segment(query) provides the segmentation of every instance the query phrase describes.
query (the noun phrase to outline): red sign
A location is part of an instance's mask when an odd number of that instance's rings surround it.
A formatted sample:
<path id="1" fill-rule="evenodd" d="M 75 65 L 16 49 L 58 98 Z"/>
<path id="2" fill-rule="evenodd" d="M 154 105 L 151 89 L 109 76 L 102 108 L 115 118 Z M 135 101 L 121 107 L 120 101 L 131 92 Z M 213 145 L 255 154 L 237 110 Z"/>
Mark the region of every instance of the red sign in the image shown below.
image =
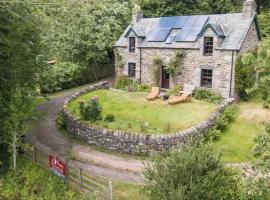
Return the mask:
<path id="1" fill-rule="evenodd" d="M 49 164 L 52 171 L 57 175 L 61 177 L 65 177 L 66 175 L 66 169 L 65 164 L 56 157 L 49 155 Z"/>

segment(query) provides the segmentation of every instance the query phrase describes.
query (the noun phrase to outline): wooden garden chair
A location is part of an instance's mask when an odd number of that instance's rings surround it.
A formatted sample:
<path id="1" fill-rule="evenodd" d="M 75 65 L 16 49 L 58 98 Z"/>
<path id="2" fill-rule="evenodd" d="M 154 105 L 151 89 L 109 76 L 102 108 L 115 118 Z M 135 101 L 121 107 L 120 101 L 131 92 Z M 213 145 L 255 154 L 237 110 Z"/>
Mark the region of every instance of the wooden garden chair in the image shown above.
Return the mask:
<path id="1" fill-rule="evenodd" d="M 152 87 L 150 94 L 146 97 L 146 100 L 151 101 L 155 100 L 155 99 L 160 97 L 160 88 L 158 87 Z"/>
<path id="2" fill-rule="evenodd" d="M 193 91 L 195 90 L 195 85 L 193 85 L 185 84 L 182 92 L 181 90 L 178 95 L 168 100 L 168 104 L 172 105 L 180 103 L 187 102 L 191 101 Z"/>

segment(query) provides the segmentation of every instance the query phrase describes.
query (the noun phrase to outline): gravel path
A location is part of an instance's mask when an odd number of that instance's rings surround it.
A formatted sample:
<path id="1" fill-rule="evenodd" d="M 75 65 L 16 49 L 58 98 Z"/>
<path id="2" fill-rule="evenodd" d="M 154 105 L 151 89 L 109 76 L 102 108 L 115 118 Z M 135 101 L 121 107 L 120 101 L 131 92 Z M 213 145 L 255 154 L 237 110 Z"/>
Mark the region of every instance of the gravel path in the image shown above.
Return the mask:
<path id="1" fill-rule="evenodd" d="M 57 114 L 61 109 L 66 98 L 70 97 L 73 93 L 82 89 L 82 87 L 79 88 L 65 91 L 60 93 L 55 97 L 38 107 L 38 109 L 42 116 L 36 123 L 26 138 L 26 142 L 36 146 L 41 149 L 45 150 L 51 154 L 57 156 L 63 160 L 69 160 L 69 165 L 80 168 L 94 175 L 99 175 L 112 180 L 116 180 L 128 182 L 139 183 L 143 183 L 143 178 L 141 174 L 144 164 L 139 160 L 108 154 L 95 150 L 90 147 L 82 145 L 60 133 L 57 128 L 55 123 Z M 76 159 L 74 160 L 70 160 L 70 155 Z"/>

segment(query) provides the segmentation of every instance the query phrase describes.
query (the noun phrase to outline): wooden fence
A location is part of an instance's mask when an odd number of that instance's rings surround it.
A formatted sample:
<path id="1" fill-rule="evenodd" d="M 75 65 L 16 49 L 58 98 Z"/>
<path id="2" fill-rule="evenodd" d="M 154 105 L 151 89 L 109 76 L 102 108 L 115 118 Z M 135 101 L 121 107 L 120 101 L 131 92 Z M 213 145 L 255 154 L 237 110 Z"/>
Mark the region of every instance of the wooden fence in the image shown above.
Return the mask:
<path id="1" fill-rule="evenodd" d="M 82 192 L 84 192 L 92 194 L 100 200 L 112 200 L 112 181 L 108 180 L 104 177 L 98 176 L 91 174 L 87 171 L 72 165 L 67 161 L 66 163 L 65 161 L 66 172 L 65 183 L 69 185 L 71 187 Z M 34 147 L 30 150 L 24 151 L 23 155 L 28 158 L 32 160 L 38 165 L 42 167 L 50 170 L 49 159 L 49 155 L 52 155 L 46 151 L 36 147 Z"/>

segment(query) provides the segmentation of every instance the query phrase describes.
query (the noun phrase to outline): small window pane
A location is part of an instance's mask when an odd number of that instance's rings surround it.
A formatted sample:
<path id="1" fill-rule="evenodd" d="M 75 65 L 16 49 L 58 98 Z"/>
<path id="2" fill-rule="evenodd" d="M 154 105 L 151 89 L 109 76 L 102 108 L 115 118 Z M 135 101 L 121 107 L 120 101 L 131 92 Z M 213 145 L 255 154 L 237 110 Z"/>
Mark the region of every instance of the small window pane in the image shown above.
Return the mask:
<path id="1" fill-rule="evenodd" d="M 201 72 L 201 86 L 204 87 L 212 87 L 212 83 L 213 71 L 212 69 L 202 69 Z"/>
<path id="2" fill-rule="evenodd" d="M 128 73 L 129 77 L 135 77 L 136 75 L 136 64 L 134 63 L 129 63 L 128 66 Z"/>
<path id="3" fill-rule="evenodd" d="M 135 37 L 129 37 L 129 52 L 135 52 L 135 44 L 136 40 Z"/>
<path id="4" fill-rule="evenodd" d="M 213 54 L 213 37 L 205 37 L 204 40 L 204 55 L 207 56 L 212 56 Z"/>

